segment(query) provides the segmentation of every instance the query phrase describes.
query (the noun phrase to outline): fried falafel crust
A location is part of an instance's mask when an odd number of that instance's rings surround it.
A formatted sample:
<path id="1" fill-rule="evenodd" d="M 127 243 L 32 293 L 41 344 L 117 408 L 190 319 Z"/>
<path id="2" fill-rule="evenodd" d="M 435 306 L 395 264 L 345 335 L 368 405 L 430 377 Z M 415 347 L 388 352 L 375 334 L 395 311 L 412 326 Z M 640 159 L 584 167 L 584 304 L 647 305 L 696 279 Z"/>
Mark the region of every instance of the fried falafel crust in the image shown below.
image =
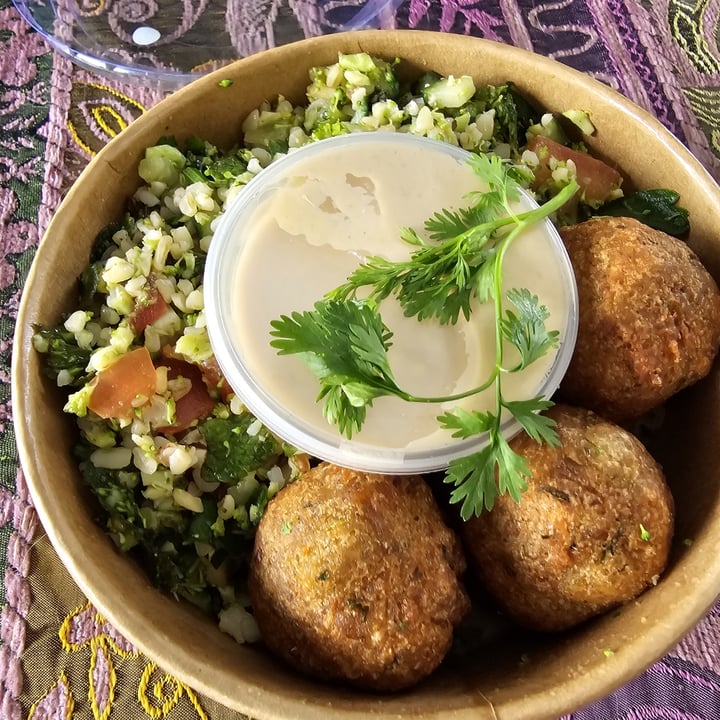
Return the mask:
<path id="1" fill-rule="evenodd" d="M 506 495 L 500 497 L 492 511 L 471 519 L 462 530 L 469 564 L 505 613 L 524 626 L 541 631 L 563 630 L 633 599 L 656 582 L 666 565 L 673 531 L 674 502 L 660 468 L 641 443 L 627 431 L 587 410 L 555 405 L 548 413 L 556 422 L 562 446 L 540 445 L 523 433 L 510 440 L 514 450 L 524 457 L 532 473 L 527 489 L 518 503 Z"/>
<path id="2" fill-rule="evenodd" d="M 579 298 L 579 325 L 577 342 L 569 368 L 561 384 L 559 395 L 566 402 L 591 409 L 616 422 L 629 422 L 661 404 L 677 392 L 701 379 L 709 372 L 720 345 L 720 292 L 715 281 L 692 250 L 682 241 L 628 218 L 603 217 L 560 229 L 560 233 L 567 249 L 576 275 Z"/>
<path id="3" fill-rule="evenodd" d="M 428 485 L 420 476 L 392 476 L 362 473 L 323 463 L 283 489 L 269 504 L 257 531 L 250 573 L 250 591 L 254 613 L 265 645 L 300 670 L 329 679 L 343 680 L 360 687 L 386 691 L 398 690 L 416 683 L 439 666 L 451 645 L 454 628 L 469 611 L 469 599 L 459 579 L 466 567 L 459 537 L 445 525 Z"/>

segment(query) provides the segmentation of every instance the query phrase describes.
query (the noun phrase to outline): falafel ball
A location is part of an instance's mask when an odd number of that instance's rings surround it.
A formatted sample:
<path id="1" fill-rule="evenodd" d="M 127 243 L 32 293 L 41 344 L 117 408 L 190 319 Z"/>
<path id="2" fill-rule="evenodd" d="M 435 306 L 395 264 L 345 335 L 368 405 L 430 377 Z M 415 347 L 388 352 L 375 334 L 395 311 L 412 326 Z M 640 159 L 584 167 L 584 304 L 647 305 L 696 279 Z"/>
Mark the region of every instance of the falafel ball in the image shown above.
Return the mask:
<path id="1" fill-rule="evenodd" d="M 428 485 L 420 476 L 389 476 L 353 471 L 323 462 L 280 491 L 269 503 L 257 531 L 250 571 L 250 591 L 254 613 L 264 641 L 270 649 L 303 672 L 376 690 L 396 690 L 411 686 L 429 674 L 440 664 L 450 647 L 454 628 L 469 611 L 469 599 L 458 577 L 466 567 L 459 538 L 444 523 Z"/>
<path id="2" fill-rule="evenodd" d="M 563 630 L 632 599 L 656 582 L 666 565 L 673 531 L 674 503 L 661 469 L 639 441 L 627 431 L 587 410 L 557 405 L 547 413 L 556 421 L 561 447 L 539 444 L 523 433 L 510 440 L 511 447 L 525 459 L 532 474 L 527 489 L 518 503 L 507 495 L 499 497 L 493 510 L 471 519 L 462 529 L 469 564 L 501 609 L 520 624 L 541 631 Z"/>
<path id="3" fill-rule="evenodd" d="M 575 270 L 579 296 L 579 323 L 577 343 L 569 368 L 561 384 L 559 397 L 572 404 L 591 409 L 616 422 L 629 422 L 661 404 L 677 392 L 705 376 L 709 371 L 720 346 L 720 292 L 715 281 L 692 250 L 682 241 L 629 218 L 599 217 L 580 224 L 562 228 L 560 232 Z"/>

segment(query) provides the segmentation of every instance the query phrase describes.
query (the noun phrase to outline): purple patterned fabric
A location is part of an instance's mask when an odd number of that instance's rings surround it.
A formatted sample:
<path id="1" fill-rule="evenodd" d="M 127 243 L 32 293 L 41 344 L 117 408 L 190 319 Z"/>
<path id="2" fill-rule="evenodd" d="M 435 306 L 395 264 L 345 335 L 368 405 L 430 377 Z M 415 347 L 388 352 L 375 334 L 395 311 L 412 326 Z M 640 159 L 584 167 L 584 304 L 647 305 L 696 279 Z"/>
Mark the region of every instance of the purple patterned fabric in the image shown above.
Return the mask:
<path id="1" fill-rule="evenodd" d="M 78 71 L 66 59 L 50 53 L 45 43 L 21 21 L 8 0 L 0 1 L 0 555 L 5 579 L 0 585 L 0 719 L 17 720 L 29 716 L 29 702 L 35 702 L 33 718 L 108 717 L 131 717 L 114 706 L 114 660 L 138 655 L 87 605 L 70 617 L 61 641 L 71 648 L 93 647 L 95 662 L 86 681 L 96 690 L 94 710 L 71 692 L 71 681 L 64 675 L 30 699 L 22 661 L 29 646 L 27 618 L 33 599 L 28 579 L 32 576 L 32 546 L 39 525 L 18 466 L 9 394 L 9 369 L 13 330 L 20 294 L 38 240 L 67 188 L 91 155 L 160 96 L 146 87 L 125 86 Z M 692 151 L 716 178 L 720 178 L 720 52 L 718 48 L 719 0 L 490 0 L 406 0 L 386 25 L 471 34 L 532 50 L 557 59 L 610 85 L 658 117 Z M 563 720 L 717 720 L 720 716 L 720 604 L 716 604 L 697 627 L 660 661 L 608 697 L 566 716 Z M 264 48 L 272 41 L 272 24 L 280 11 L 297 15 L 305 32 L 311 32 L 323 18 L 309 14 L 311 3 L 288 0 L 270 3 L 272 12 L 249 14 L 251 3 L 231 2 L 233 14 L 253 26 L 236 40 L 248 53 Z M 202 710 L 201 701 L 186 688 L 193 716 L 226 717 L 220 710 Z M 183 3 L 188 12 L 186 32 L 198 21 L 207 2 Z M 358 5 L 357 1 L 326 3 L 335 13 Z M 157 670 L 149 663 L 143 674 L 146 691 Z M 98 121 L 100 107 L 110 109 L 114 124 Z M 146 11 L 142 3 L 130 3 L 136 12 Z M 139 717 L 147 717 L 132 697 Z M 174 688 L 166 676 L 157 682 Z"/>

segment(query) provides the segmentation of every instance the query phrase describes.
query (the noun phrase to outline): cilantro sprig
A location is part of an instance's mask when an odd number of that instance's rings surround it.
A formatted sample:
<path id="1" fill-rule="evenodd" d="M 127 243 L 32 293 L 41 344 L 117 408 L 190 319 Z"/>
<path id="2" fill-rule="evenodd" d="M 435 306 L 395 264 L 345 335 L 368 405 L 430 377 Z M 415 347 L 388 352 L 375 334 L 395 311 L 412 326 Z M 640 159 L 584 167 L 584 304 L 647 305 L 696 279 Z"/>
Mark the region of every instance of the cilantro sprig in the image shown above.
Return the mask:
<path id="1" fill-rule="evenodd" d="M 473 297 L 485 303 L 494 292 L 496 283 L 494 257 L 505 249 L 523 229 L 557 209 L 548 205 L 515 217 L 510 205 L 519 195 L 520 182 L 532 180 L 521 168 L 505 164 L 498 156 L 474 155 L 468 160 L 472 169 L 487 185 L 487 191 L 471 193 L 473 204 L 465 209 L 439 211 L 426 221 L 425 228 L 429 236 L 427 242 L 412 228 L 401 228 L 400 235 L 405 242 L 417 248 L 407 261 L 394 262 L 378 256 L 370 257 L 351 274 L 345 283 L 328 294 L 331 299 L 340 300 L 356 297 L 361 288 L 370 287 L 370 298 L 379 302 L 394 294 L 408 316 L 415 316 L 420 320 L 435 317 L 443 324 L 455 324 L 461 314 L 469 320 Z M 558 200 L 550 201 L 559 208 L 575 191 Z M 499 232 L 512 227 L 502 242 L 498 241 Z"/>
<path id="2" fill-rule="evenodd" d="M 542 396 L 520 401 L 507 401 L 502 392 L 503 376 L 526 368 L 558 344 L 559 332 L 546 329 L 549 312 L 528 289 L 503 289 L 503 260 L 510 245 L 525 229 L 556 211 L 577 192 L 577 185 L 573 182 L 542 206 L 516 214 L 511 203 L 517 199 L 525 173 L 495 156 L 475 155 L 469 162 L 475 173 L 487 185 L 487 191 L 471 194 L 472 204 L 467 209 L 438 211 L 424 223 L 428 241 L 410 227 L 401 229 L 401 238 L 415 249 L 406 261 L 394 262 L 381 257 L 371 257 L 309 311 L 294 312 L 271 322 L 272 345 L 281 355 L 298 354 L 319 380 L 324 417 L 349 438 L 360 430 L 376 397 L 395 396 L 409 402 L 444 403 L 459 400 L 494 387 L 494 407 L 488 411 L 468 411 L 458 407 L 437 417 L 440 425 L 461 440 L 486 434 L 488 443 L 477 453 L 451 461 L 445 481 L 455 486 L 450 501 L 461 503 L 461 515 L 466 520 L 485 509 L 491 510 L 498 495 L 506 493 L 519 500 L 530 472 L 525 460 L 513 451 L 502 432 L 503 421 L 510 415 L 537 443 L 559 444 L 554 421 L 541 413 L 553 404 Z M 494 368 L 482 384 L 461 393 L 439 397 L 421 397 L 403 390 L 396 381 L 387 355 L 392 343 L 392 332 L 382 321 L 379 304 L 394 295 L 408 317 L 435 318 L 442 324 L 456 323 L 461 314 L 469 320 L 474 302 L 492 302 L 495 310 Z M 506 366 L 506 344 L 515 347 L 517 358 L 511 366 Z M 366 297 L 357 296 L 364 289 Z"/>

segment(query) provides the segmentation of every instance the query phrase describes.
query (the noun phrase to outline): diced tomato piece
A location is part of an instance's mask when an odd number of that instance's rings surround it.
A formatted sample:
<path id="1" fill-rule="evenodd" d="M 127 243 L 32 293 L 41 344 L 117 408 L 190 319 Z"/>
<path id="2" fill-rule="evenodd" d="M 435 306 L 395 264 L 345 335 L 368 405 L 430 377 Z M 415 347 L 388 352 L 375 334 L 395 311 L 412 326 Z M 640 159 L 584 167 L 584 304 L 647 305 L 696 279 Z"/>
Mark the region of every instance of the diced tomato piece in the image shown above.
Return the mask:
<path id="1" fill-rule="evenodd" d="M 550 159 L 552 157 L 559 161 L 573 160 L 577 174 L 577 180 L 585 200 L 588 204 L 597 205 L 609 200 L 613 192 L 620 186 L 622 179 L 620 173 L 602 161 L 585 153 L 577 151 L 562 145 L 547 137 L 537 135 L 529 142 L 527 148 L 537 154 L 540 164 L 535 173 L 535 187 L 541 187 L 551 176 Z"/>
<path id="2" fill-rule="evenodd" d="M 145 328 L 155 322 L 167 312 L 168 306 L 166 302 L 156 287 L 151 287 L 148 292 L 148 296 L 147 300 L 136 304 L 129 318 L 129 322 L 131 327 L 135 333 L 139 333 L 145 330 Z"/>
<path id="3" fill-rule="evenodd" d="M 230 396 L 234 391 L 225 378 L 214 355 L 201 363 L 202 372 L 205 383 L 210 390 L 215 390 L 221 394 L 222 401 L 227 402 Z"/>
<path id="4" fill-rule="evenodd" d="M 143 404 L 156 392 L 156 373 L 149 351 L 143 346 L 123 355 L 106 369 L 98 373 L 93 381 L 93 388 L 87 407 L 102 418 L 118 418 L 125 419 L 131 417 L 135 408 Z"/>
<path id="5" fill-rule="evenodd" d="M 156 429 L 160 432 L 174 434 L 187 429 L 196 421 L 203 420 L 211 414 L 216 402 L 210 395 L 203 379 L 202 371 L 198 366 L 176 358 L 164 357 L 157 365 L 168 367 L 168 381 L 181 376 L 190 381 L 191 385 L 190 391 L 176 401 L 175 424 Z"/>

